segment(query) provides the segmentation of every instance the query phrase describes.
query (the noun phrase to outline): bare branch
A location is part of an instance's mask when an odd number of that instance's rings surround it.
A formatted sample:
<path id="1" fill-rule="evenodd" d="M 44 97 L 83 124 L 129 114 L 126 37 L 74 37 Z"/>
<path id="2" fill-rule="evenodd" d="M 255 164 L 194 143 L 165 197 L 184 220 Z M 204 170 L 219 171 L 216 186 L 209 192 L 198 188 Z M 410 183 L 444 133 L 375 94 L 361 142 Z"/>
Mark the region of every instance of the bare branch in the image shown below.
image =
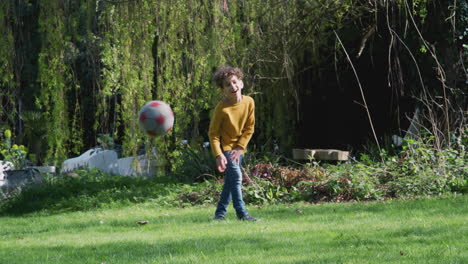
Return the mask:
<path id="1" fill-rule="evenodd" d="M 347 57 L 348 60 L 352 68 L 358 83 L 363 101 L 369 120 L 370 125 L 378 148 L 380 153 L 381 152 L 381 148 L 375 131 L 370 113 L 364 94 L 360 81 L 355 68 L 349 56 L 349 55 L 344 46 L 336 31 L 334 31 L 335 34 Z M 382 157 L 382 161 L 385 165 L 385 161 Z"/>

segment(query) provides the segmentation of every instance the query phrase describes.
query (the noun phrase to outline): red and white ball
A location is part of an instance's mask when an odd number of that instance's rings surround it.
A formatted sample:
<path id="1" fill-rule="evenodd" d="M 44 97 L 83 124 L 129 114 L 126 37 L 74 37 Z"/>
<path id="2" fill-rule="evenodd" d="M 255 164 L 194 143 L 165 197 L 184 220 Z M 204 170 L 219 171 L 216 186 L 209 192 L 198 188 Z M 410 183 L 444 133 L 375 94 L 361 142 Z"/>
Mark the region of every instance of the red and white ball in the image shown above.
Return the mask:
<path id="1" fill-rule="evenodd" d="M 153 136 L 161 136 L 165 135 L 172 130 L 174 122 L 174 115 L 172 110 L 169 105 L 162 101 L 150 101 L 145 104 L 141 109 L 139 113 L 139 122 L 140 126 L 148 135 Z"/>

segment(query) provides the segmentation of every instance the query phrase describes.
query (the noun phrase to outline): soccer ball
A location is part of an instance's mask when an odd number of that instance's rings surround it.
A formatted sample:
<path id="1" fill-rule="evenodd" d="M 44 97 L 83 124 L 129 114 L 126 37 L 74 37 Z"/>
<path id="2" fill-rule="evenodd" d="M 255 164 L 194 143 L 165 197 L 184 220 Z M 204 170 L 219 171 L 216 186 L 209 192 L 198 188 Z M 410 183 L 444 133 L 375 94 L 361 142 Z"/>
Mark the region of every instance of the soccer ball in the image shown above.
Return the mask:
<path id="1" fill-rule="evenodd" d="M 174 120 L 174 115 L 172 110 L 170 106 L 162 101 L 150 101 L 145 104 L 141 109 L 139 113 L 139 122 L 140 126 L 148 135 L 153 136 L 162 136 L 167 134 L 173 128 Z"/>

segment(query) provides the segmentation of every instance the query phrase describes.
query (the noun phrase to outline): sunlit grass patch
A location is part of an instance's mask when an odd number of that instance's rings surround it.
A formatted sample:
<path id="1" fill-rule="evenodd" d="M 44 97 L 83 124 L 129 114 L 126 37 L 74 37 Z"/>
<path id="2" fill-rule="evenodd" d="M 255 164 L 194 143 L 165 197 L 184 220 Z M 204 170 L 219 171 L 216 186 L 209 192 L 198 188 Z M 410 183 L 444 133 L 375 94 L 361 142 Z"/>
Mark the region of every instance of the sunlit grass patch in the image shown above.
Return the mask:
<path id="1" fill-rule="evenodd" d="M 465 263 L 468 259 L 468 214 L 467 210 L 468 200 L 466 196 L 451 197 L 364 203 L 341 203 L 319 204 L 299 203 L 250 208 L 250 212 L 262 221 L 253 223 L 238 221 L 231 209 L 226 221 L 215 221 L 211 219 L 214 210 L 213 206 L 200 206 L 181 209 L 157 207 L 149 203 L 120 208 L 58 214 L 36 213 L 20 217 L 0 217 L 0 263 L 238 263 L 449 263 Z M 149 224 L 137 225 L 140 220 L 148 220 Z"/>

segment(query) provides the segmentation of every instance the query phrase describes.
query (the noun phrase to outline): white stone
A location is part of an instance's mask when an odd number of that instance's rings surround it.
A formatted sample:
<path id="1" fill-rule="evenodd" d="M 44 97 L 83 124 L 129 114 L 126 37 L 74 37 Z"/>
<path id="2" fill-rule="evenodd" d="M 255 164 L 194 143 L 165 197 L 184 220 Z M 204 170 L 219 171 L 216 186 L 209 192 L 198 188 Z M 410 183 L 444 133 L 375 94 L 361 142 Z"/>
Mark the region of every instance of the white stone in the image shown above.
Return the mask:
<path id="1" fill-rule="evenodd" d="M 69 172 L 81 168 L 98 168 L 104 172 L 126 176 L 150 176 L 156 174 L 156 162 L 153 157 L 150 161 L 147 155 L 140 155 L 135 157 L 117 158 L 117 153 L 112 150 L 103 150 L 99 148 L 94 149 L 90 149 L 78 157 L 69 159 L 64 162 L 61 171 L 61 173 Z M 156 151 L 154 149 L 151 156 L 155 155 Z"/>
<path id="2" fill-rule="evenodd" d="M 394 145 L 399 147 L 400 146 L 403 144 L 403 138 L 400 137 L 396 135 L 392 135 L 392 141 Z"/>
<path id="3" fill-rule="evenodd" d="M 6 161 L 0 161 L 0 181 L 3 181 L 5 177 L 4 171 L 10 170 L 14 168 L 14 166 L 12 162 Z M 0 184 L 1 186 L 1 182 Z"/>
<path id="4" fill-rule="evenodd" d="M 125 176 L 146 176 L 153 175 L 154 171 L 154 167 L 155 161 L 151 161 L 144 155 L 140 155 L 136 157 L 130 157 L 118 159 L 118 170 L 117 174 Z"/>
<path id="5" fill-rule="evenodd" d="M 332 149 L 293 149 L 293 158 L 296 159 L 300 159 L 307 160 L 311 158 L 313 158 L 317 160 L 336 160 L 345 161 L 349 159 L 349 151 L 344 151 Z"/>
<path id="6" fill-rule="evenodd" d="M 64 161 L 61 171 L 62 173 L 72 171 L 81 168 L 98 168 L 104 172 L 109 173 L 117 173 L 118 169 L 117 157 L 117 153 L 112 150 L 103 150 L 100 148 L 95 148 L 87 151 L 78 157 L 70 159 Z"/>
<path id="7" fill-rule="evenodd" d="M 62 166 L 61 171 L 62 173 L 72 171 L 76 169 L 86 167 L 88 166 L 88 162 L 92 155 L 101 150 L 100 148 L 96 149 L 91 149 L 87 151 L 81 155 L 77 157 L 66 160 L 64 162 Z"/>
<path id="8" fill-rule="evenodd" d="M 34 169 L 42 173 L 55 173 L 56 171 L 56 167 L 54 166 L 30 166 L 26 168 L 30 169 Z"/>
<path id="9" fill-rule="evenodd" d="M 20 170 L 8 170 L 4 179 L 1 186 L 1 190 L 7 194 L 11 193 L 16 190 L 21 190 L 25 185 L 35 186 L 39 185 L 43 183 L 43 179 L 41 174 L 37 171 L 30 169 L 22 169 Z"/>
<path id="10" fill-rule="evenodd" d="M 95 155 L 92 156 L 89 160 L 89 167 L 92 168 L 98 168 L 107 173 L 116 173 L 118 170 L 117 164 L 118 156 L 116 151 L 112 150 L 104 150 L 100 152 L 99 152 Z"/>

